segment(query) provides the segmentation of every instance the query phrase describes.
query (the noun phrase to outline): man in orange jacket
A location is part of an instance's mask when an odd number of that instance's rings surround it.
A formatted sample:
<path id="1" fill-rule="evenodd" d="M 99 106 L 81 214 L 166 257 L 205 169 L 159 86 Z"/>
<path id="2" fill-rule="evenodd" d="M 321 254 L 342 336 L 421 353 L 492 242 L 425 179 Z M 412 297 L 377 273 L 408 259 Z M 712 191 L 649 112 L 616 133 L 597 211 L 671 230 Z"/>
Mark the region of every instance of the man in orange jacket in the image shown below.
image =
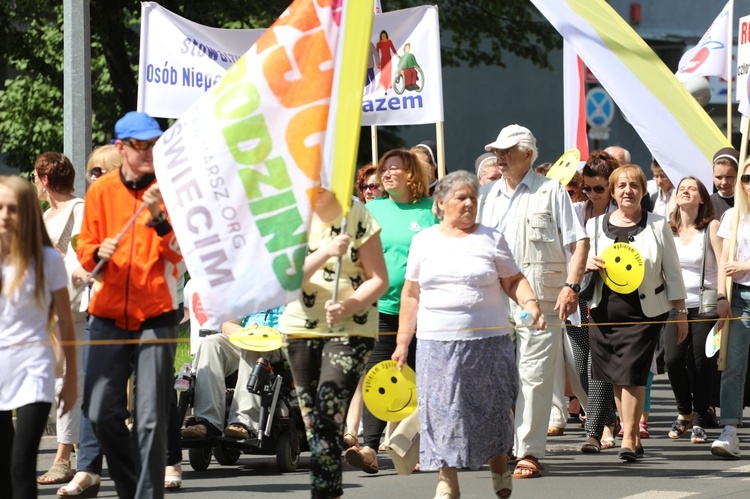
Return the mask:
<path id="1" fill-rule="evenodd" d="M 182 260 L 174 233 L 166 214 L 154 173 L 152 147 L 162 132 L 157 122 L 145 113 L 129 112 L 115 124 L 115 145 L 123 157 L 122 167 L 101 177 L 87 192 L 84 218 L 77 244 L 77 253 L 84 268 L 91 272 L 100 260 L 106 262 L 94 285 L 89 307 L 91 339 L 112 342 L 91 347 L 85 372 L 84 409 L 92 423 L 109 465 L 119 498 L 157 498 L 163 495 L 168 405 L 172 399 L 173 363 L 178 321 L 176 289 L 178 262 Z M 128 416 L 126 394 L 127 382 L 134 369 L 138 377 L 132 442 L 125 420 Z M 118 243 L 116 238 L 144 203 L 147 209 L 141 211 Z"/>

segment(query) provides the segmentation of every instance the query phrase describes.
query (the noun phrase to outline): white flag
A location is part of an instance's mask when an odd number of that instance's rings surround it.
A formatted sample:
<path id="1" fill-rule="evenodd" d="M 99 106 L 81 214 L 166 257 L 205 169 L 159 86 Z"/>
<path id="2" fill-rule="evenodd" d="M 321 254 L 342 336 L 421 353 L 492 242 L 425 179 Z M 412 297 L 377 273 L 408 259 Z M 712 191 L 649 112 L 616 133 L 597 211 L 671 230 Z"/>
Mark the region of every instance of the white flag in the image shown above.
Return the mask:
<path id="1" fill-rule="evenodd" d="M 727 64 L 727 52 L 730 51 L 733 43 L 732 36 L 733 0 L 729 0 L 721 12 L 716 18 L 696 46 L 687 51 L 682 57 L 678 65 L 677 78 L 682 82 L 698 76 L 719 76 L 728 81 L 731 77 L 731 64 Z"/>

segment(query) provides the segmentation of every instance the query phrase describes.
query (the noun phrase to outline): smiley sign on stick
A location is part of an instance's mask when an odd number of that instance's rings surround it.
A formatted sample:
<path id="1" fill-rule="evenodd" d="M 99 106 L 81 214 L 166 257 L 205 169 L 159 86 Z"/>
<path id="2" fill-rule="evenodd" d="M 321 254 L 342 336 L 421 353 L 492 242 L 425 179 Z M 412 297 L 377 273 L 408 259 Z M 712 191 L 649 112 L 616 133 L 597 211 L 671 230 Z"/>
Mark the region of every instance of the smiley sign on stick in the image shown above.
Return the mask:
<path id="1" fill-rule="evenodd" d="M 416 374 L 408 365 L 404 365 L 401 371 L 398 370 L 396 361 L 386 360 L 375 365 L 366 375 L 363 386 L 363 401 L 372 414 L 383 421 L 400 421 L 412 414 L 417 407 L 416 380 Z"/>
<path id="2" fill-rule="evenodd" d="M 282 339 L 281 334 L 277 330 L 270 327 L 254 324 L 236 331 L 230 335 L 229 340 L 238 347 L 242 349 L 258 352 L 268 352 L 276 350 L 282 347 Z"/>
<path id="3" fill-rule="evenodd" d="M 645 274 L 645 269 L 642 256 L 636 248 L 629 244 L 620 242 L 610 246 L 603 251 L 600 256 L 604 261 L 606 267 L 599 271 L 600 276 L 605 284 L 613 291 L 620 294 L 627 294 L 636 290 L 642 282 Z"/>

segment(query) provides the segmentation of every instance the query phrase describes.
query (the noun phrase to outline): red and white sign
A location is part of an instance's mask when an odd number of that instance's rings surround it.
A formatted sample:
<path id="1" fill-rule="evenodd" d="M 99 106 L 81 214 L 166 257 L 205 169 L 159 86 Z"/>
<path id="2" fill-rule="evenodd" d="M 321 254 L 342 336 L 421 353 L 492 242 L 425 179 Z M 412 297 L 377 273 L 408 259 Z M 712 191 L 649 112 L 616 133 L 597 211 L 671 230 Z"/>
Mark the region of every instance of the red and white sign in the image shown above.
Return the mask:
<path id="1" fill-rule="evenodd" d="M 750 69 L 750 16 L 746 16 L 739 19 L 737 57 L 737 74 L 736 97 L 739 101 L 739 111 L 744 115 L 750 117 L 750 102 L 748 98 L 748 72 Z"/>

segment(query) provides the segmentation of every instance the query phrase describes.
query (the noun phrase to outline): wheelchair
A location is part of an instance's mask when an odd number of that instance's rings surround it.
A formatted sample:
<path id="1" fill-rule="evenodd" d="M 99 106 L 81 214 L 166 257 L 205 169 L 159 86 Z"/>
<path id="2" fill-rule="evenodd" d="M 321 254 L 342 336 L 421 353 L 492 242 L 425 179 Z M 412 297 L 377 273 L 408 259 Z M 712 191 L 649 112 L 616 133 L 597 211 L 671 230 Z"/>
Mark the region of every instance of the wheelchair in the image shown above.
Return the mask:
<path id="1" fill-rule="evenodd" d="M 260 423 L 257 437 L 240 440 L 221 436 L 208 436 L 204 438 L 181 438 L 181 446 L 188 449 L 189 463 L 194 471 L 204 471 L 210 466 L 212 455 L 220 465 L 234 465 L 242 454 L 275 455 L 278 468 L 283 473 L 296 472 L 301 452 L 309 449 L 305 434 L 305 429 L 294 388 L 291 371 L 285 359 L 271 363 L 260 357 L 247 383 L 247 388 L 250 392 L 260 396 Z M 186 416 L 193 406 L 195 393 L 195 370 L 193 366 L 188 379 L 189 385 L 185 391 L 180 392 L 178 403 L 180 420 L 190 425 L 201 422 L 190 416 L 186 420 Z M 234 388 L 227 388 L 226 401 L 225 426 L 228 419 L 234 392 Z M 226 379 L 226 387 L 235 386 L 237 381 L 237 371 Z"/>
<path id="2" fill-rule="evenodd" d="M 393 77 L 392 86 L 397 95 L 401 95 L 405 90 L 409 90 L 417 92 L 421 92 L 424 87 L 424 73 L 420 67 L 415 67 L 403 71 L 410 71 L 415 73 L 416 77 L 415 82 L 407 87 L 405 78 L 399 69 Z"/>

